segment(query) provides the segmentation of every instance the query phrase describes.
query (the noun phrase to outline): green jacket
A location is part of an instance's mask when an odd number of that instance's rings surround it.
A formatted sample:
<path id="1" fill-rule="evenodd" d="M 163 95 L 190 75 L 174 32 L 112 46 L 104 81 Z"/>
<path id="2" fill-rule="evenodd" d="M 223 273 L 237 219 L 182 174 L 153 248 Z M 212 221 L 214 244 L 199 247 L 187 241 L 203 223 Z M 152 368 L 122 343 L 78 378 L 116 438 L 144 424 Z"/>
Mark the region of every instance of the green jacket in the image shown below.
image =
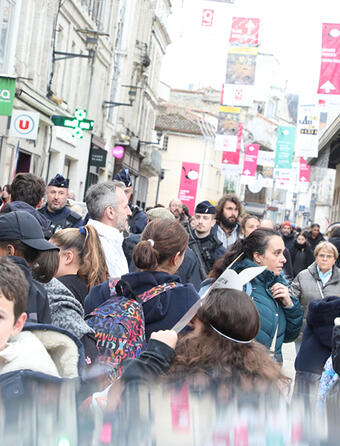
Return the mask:
<path id="1" fill-rule="evenodd" d="M 270 289 L 276 282 L 282 283 L 283 285 L 288 286 L 287 282 L 283 275 L 276 276 L 270 271 L 266 270 L 258 276 L 245 286 L 244 290 L 251 296 L 259 312 L 261 324 L 256 340 L 270 349 L 277 328 L 278 326 L 274 355 L 278 362 L 282 362 L 282 354 L 281 349 L 283 342 L 292 342 L 297 338 L 300 332 L 302 324 L 302 310 L 299 302 L 296 298 L 291 296 L 293 307 L 289 308 L 285 308 L 280 301 L 274 299 Z M 236 263 L 231 267 L 238 273 L 244 269 L 251 267 L 258 266 L 256 263 L 249 259 L 245 259 Z"/>

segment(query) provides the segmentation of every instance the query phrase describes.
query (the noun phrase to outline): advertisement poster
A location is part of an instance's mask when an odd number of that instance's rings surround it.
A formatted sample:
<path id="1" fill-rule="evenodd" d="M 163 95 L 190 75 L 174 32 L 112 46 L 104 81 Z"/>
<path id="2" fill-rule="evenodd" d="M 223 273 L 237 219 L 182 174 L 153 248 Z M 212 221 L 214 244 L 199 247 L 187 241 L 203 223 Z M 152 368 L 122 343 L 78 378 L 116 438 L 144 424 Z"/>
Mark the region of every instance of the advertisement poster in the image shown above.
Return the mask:
<path id="1" fill-rule="evenodd" d="M 245 146 L 244 155 L 244 164 L 242 174 L 244 176 L 250 177 L 254 177 L 256 175 L 257 165 L 257 160 L 259 149 L 259 144 L 249 144 Z"/>
<path id="2" fill-rule="evenodd" d="M 244 85 L 222 84 L 221 101 L 221 105 L 241 106 L 245 107 L 246 106 L 251 106 L 253 102 L 254 98 L 254 86 L 248 85 Z"/>
<path id="3" fill-rule="evenodd" d="M 321 64 L 318 90 L 318 94 L 335 95 L 340 95 L 340 71 L 339 67 L 340 61 L 340 24 L 323 23 L 322 26 L 322 41 Z"/>
<path id="4" fill-rule="evenodd" d="M 319 111 L 317 106 L 314 104 L 312 105 L 300 105 L 298 111 L 297 127 L 296 132 L 295 151 L 296 155 L 299 155 L 305 157 L 318 157 L 318 140 L 319 118 Z"/>
<path id="5" fill-rule="evenodd" d="M 238 174 L 239 170 L 240 155 L 241 149 L 242 137 L 243 127 L 243 123 L 239 123 L 238 128 L 237 143 L 236 152 L 223 151 L 222 156 L 222 164 L 221 171 L 222 175 L 234 175 Z"/>
<path id="6" fill-rule="evenodd" d="M 212 9 L 203 9 L 202 15 L 201 26 L 212 26 L 213 24 L 214 14 L 214 10 Z"/>
<path id="7" fill-rule="evenodd" d="M 13 102 L 15 94 L 16 79 L 4 76 L 0 76 L 0 115 L 11 116 L 13 107 Z"/>
<path id="8" fill-rule="evenodd" d="M 200 165 L 197 163 L 183 162 L 182 165 L 180 183 L 178 197 L 188 208 L 191 215 L 193 215 L 194 211 L 196 198 L 199 174 Z"/>
<path id="9" fill-rule="evenodd" d="M 215 150 L 235 152 L 237 147 L 237 142 L 238 128 L 240 116 L 241 109 L 238 107 L 234 107 L 220 106 L 219 110 L 219 114 L 218 123 L 215 140 Z"/>
<path id="10" fill-rule="evenodd" d="M 289 126 L 279 126 L 278 129 L 277 141 L 275 159 L 275 169 L 291 169 L 292 165 L 294 151 L 295 135 L 296 131 L 295 127 Z"/>
<path id="11" fill-rule="evenodd" d="M 248 45 L 256 45 L 259 43 L 258 40 L 260 21 L 258 18 L 249 18 L 233 17 L 231 31 L 229 41 L 231 43 L 241 44 Z"/>
<path id="12" fill-rule="evenodd" d="M 300 157 L 299 174 L 299 182 L 306 183 L 304 182 L 309 182 L 310 178 L 310 172 L 311 166 L 307 164 L 307 162 L 306 158 L 302 157 Z"/>
<path id="13" fill-rule="evenodd" d="M 255 81 L 256 60 L 258 49 L 254 47 L 238 48 L 240 47 L 233 47 L 228 50 L 227 66 L 225 82 L 226 84 L 247 85 L 254 85 Z"/>
<path id="14" fill-rule="evenodd" d="M 9 136 L 19 138 L 34 140 L 37 138 L 37 134 L 39 126 L 39 113 L 25 110 L 13 110 L 11 118 L 11 123 L 9 132 Z"/>

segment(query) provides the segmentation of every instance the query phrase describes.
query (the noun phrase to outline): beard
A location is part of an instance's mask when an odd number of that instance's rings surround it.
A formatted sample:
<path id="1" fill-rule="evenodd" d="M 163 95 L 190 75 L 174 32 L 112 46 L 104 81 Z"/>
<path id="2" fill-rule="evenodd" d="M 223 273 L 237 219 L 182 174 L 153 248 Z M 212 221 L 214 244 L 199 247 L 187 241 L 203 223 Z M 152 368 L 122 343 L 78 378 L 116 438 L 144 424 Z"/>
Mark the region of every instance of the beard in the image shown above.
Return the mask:
<path id="1" fill-rule="evenodd" d="M 227 229 L 231 231 L 237 226 L 237 218 L 231 217 L 232 218 L 227 218 L 223 215 L 221 219 L 221 224 Z"/>

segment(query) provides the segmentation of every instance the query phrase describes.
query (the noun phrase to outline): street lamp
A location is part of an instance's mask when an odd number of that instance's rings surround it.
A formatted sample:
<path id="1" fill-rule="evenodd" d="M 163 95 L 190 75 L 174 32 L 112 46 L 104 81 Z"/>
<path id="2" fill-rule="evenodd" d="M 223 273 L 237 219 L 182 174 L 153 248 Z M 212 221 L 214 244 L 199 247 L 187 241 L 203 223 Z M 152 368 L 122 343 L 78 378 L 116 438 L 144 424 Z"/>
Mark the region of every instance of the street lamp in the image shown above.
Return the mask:
<path id="1" fill-rule="evenodd" d="M 102 105 L 102 107 L 103 109 L 116 107 L 117 106 L 132 106 L 136 98 L 137 88 L 141 88 L 140 87 L 129 85 L 125 85 L 122 87 L 129 87 L 128 95 L 129 99 L 129 103 L 125 103 L 112 101 L 104 101 Z"/>

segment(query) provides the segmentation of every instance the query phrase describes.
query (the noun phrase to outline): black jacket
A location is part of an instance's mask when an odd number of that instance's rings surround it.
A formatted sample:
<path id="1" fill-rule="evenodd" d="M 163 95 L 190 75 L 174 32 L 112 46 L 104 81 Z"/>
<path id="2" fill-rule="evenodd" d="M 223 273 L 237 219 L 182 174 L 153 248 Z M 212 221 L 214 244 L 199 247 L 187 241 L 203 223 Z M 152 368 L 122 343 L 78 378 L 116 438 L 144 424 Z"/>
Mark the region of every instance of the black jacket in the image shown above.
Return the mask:
<path id="1" fill-rule="evenodd" d="M 199 298 L 199 296 L 191 284 L 185 284 L 168 290 L 149 300 L 143 304 L 143 309 L 145 318 L 146 338 L 148 340 L 152 332 L 160 330 L 171 329 L 179 320 Z M 123 283 L 123 295 L 129 298 L 133 298 L 154 287 L 161 284 L 173 282 L 179 282 L 179 277 L 175 275 L 173 276 L 165 272 L 157 271 L 145 271 L 141 272 L 135 272 L 126 274 L 121 277 L 121 283 Z M 85 300 L 85 314 L 89 314 L 103 303 L 110 298 L 110 292 L 107 280 L 102 284 L 93 287 Z"/>
<path id="2" fill-rule="evenodd" d="M 332 357 L 333 367 L 336 373 L 340 376 L 340 325 L 336 325 L 333 330 L 332 347 Z"/>
<path id="3" fill-rule="evenodd" d="M 63 283 L 74 296 L 81 304 L 83 306 L 84 306 L 84 302 L 86 297 L 88 293 L 88 288 L 85 282 L 79 278 L 76 274 L 69 274 L 62 276 L 58 277 L 58 280 Z"/>
<path id="4" fill-rule="evenodd" d="M 298 371 L 314 373 L 321 375 L 325 363 L 331 354 L 332 350 L 332 335 L 334 324 L 334 319 L 340 315 L 340 297 L 334 296 L 330 296 L 323 299 L 314 300 L 310 302 L 306 319 L 307 323 L 303 334 L 301 346 L 295 361 L 295 369 Z"/>
<path id="5" fill-rule="evenodd" d="M 306 234 L 308 241 L 309 241 L 312 252 L 314 253 L 314 250 L 318 243 L 322 242 L 320 241 L 325 241 L 325 240 L 322 233 L 319 233 L 316 239 L 313 239 L 311 233 L 311 231 L 310 231 Z"/>
<path id="6" fill-rule="evenodd" d="M 130 228 L 130 232 L 134 234 L 141 234 L 147 224 L 148 220 L 147 216 L 143 210 L 137 206 L 130 203 L 129 202 L 129 206 L 132 213 L 133 214 L 129 217 L 128 222 Z"/>
<path id="7" fill-rule="evenodd" d="M 183 261 L 176 274 L 180 277 L 180 280 L 182 284 L 191 283 L 195 287 L 196 291 L 199 291 L 201 282 L 200 273 L 198 265 L 198 261 L 196 256 L 190 248 L 187 248 L 184 257 Z M 130 234 L 123 240 L 123 250 L 128 263 L 130 272 L 135 272 L 137 269 L 132 259 L 133 250 L 136 245 L 141 239 L 141 234 Z"/>
<path id="8" fill-rule="evenodd" d="M 52 222 L 49 227 L 50 233 L 49 237 L 45 235 L 46 238 L 50 238 L 56 231 L 66 228 L 78 228 L 83 225 L 83 222 L 81 216 L 75 212 L 70 210 L 66 205 L 65 207 L 52 213 L 48 209 L 46 204 L 45 206 L 38 210 L 40 213 L 49 220 Z"/>
<path id="9" fill-rule="evenodd" d="M 10 259 L 25 273 L 25 277 L 29 284 L 29 289 L 28 304 L 26 309 L 27 315 L 27 321 L 31 322 L 35 322 L 47 324 L 51 324 L 51 317 L 49 305 L 47 295 L 47 293 L 42 284 L 33 279 L 32 276 L 31 270 L 25 259 L 18 257 L 14 256 L 10 256 Z"/>
<path id="10" fill-rule="evenodd" d="M 306 243 L 302 245 L 298 244 L 296 239 L 290 250 L 290 253 L 293 267 L 294 277 L 309 266 L 314 262 L 314 256 L 312 251 L 310 247 Z"/>
<path id="11" fill-rule="evenodd" d="M 19 201 L 15 201 L 7 204 L 6 205 L 2 210 L 3 213 L 15 211 L 25 211 L 31 214 L 38 221 L 44 232 L 48 230 L 50 223 L 50 222 L 44 215 L 27 203 L 25 202 Z"/>
<path id="12" fill-rule="evenodd" d="M 340 237 L 331 237 L 328 241 L 335 245 L 338 251 L 339 255 L 336 261 L 336 265 L 339 269 L 340 265 Z"/>
<path id="13" fill-rule="evenodd" d="M 292 231 L 289 235 L 285 236 L 281 231 L 280 234 L 284 242 L 285 246 L 289 251 L 290 249 L 294 243 L 295 239 L 294 234 Z"/>

